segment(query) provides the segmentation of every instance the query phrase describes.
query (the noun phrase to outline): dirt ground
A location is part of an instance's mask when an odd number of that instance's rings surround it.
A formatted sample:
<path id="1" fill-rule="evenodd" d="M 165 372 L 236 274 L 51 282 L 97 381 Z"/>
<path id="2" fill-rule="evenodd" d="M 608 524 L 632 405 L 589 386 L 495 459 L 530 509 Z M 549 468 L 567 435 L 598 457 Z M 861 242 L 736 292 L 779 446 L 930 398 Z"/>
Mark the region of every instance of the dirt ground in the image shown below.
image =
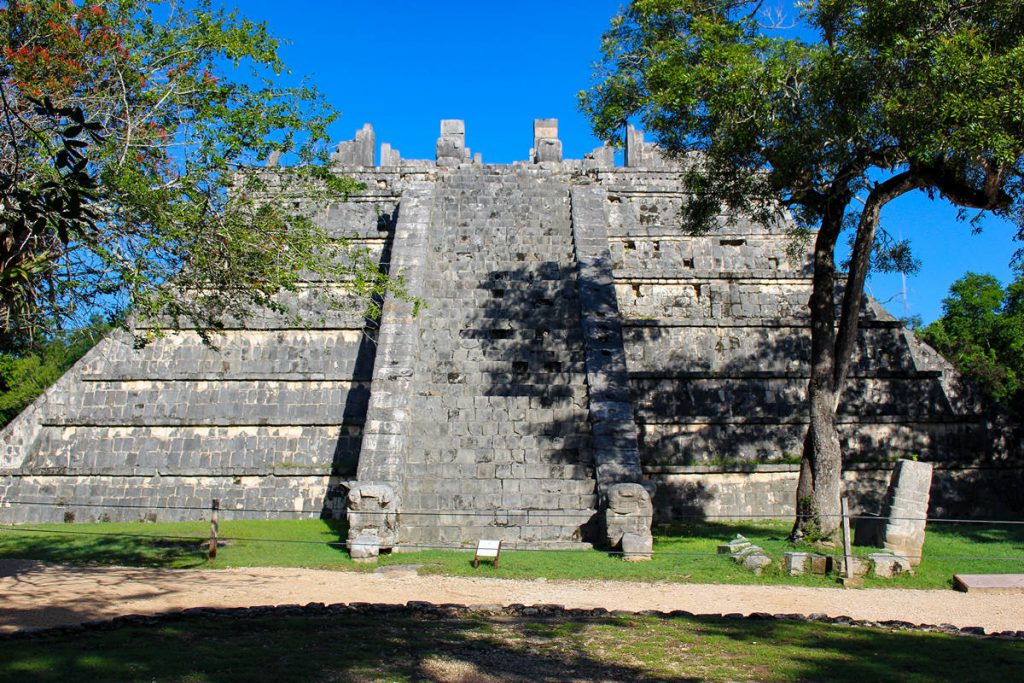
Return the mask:
<path id="1" fill-rule="evenodd" d="M 129 614 L 150 614 L 190 607 L 233 607 L 286 604 L 367 602 L 397 604 L 413 600 L 437 603 L 484 604 L 557 604 L 572 608 L 606 608 L 612 610 L 686 610 L 697 614 L 758 612 L 842 615 L 865 620 L 899 620 L 918 623 L 984 627 L 987 631 L 1024 630 L 1024 594 L 968 594 L 945 590 L 860 589 L 585 581 L 509 580 L 486 578 L 416 576 L 415 569 L 391 568 L 373 574 L 289 568 L 258 568 L 219 570 L 178 570 L 137 568 L 61 566 L 32 561 L 0 560 L 0 633 L 24 628 L 71 624 Z"/>

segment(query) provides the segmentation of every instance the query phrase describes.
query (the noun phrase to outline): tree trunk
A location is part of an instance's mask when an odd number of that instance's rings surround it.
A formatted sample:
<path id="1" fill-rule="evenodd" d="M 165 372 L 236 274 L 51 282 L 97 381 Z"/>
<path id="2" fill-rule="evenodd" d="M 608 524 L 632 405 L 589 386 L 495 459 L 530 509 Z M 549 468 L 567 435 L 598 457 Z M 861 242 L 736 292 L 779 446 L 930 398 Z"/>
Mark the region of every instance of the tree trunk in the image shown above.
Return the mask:
<path id="1" fill-rule="evenodd" d="M 826 211 L 815 243 L 813 288 L 810 304 L 812 334 L 811 367 L 808 395 L 810 425 L 805 439 L 796 497 L 796 518 L 791 538 L 833 539 L 841 523 L 840 507 L 843 456 L 836 424 L 836 415 L 849 369 L 858 331 L 862 297 L 881 209 L 888 201 L 923 185 L 920 176 L 908 170 L 872 188 L 860 217 L 847 281 L 843 295 L 841 318 L 837 330 L 835 323 L 835 272 L 834 249 L 842 221 L 845 204 Z"/>
<path id="2" fill-rule="evenodd" d="M 797 490 L 797 518 L 792 536 L 815 540 L 832 538 L 839 528 L 842 455 L 835 420 L 836 389 L 835 384 L 835 272 L 834 249 L 842 224 L 847 199 L 829 201 L 815 242 L 812 292 L 809 303 L 811 328 L 811 376 L 808 384 L 809 430 L 802 458 L 800 479 Z"/>

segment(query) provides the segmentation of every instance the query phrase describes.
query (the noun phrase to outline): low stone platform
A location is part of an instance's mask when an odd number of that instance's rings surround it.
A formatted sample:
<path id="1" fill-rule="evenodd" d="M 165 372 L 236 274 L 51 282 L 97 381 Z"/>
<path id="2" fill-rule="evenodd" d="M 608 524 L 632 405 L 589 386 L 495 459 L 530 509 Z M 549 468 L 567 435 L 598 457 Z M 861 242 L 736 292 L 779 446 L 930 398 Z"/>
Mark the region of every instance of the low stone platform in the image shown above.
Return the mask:
<path id="1" fill-rule="evenodd" d="M 955 574 L 954 579 L 954 588 L 959 591 L 968 592 L 1007 593 L 1024 593 L 1024 574 Z"/>

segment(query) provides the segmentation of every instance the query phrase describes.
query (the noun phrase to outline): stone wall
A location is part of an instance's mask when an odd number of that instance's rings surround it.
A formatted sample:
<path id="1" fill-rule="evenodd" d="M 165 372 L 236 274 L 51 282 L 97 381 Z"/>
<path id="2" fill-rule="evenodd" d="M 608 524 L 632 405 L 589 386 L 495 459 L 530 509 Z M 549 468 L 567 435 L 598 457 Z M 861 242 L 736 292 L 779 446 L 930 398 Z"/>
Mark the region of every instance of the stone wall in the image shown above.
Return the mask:
<path id="1" fill-rule="evenodd" d="M 645 467 L 645 475 L 658 486 L 654 502 L 656 522 L 663 523 L 675 520 L 702 519 L 725 521 L 730 519 L 791 518 L 795 515 L 795 493 L 800 467 L 793 463 L 743 466 L 711 466 Z M 939 518 L 983 518 L 1002 519 L 1018 516 L 1024 507 L 1024 466 L 960 467 L 935 467 L 930 496 L 929 516 Z M 893 468 L 893 464 L 871 465 L 852 465 L 844 473 L 844 493 L 850 500 L 852 514 L 879 514 Z"/>

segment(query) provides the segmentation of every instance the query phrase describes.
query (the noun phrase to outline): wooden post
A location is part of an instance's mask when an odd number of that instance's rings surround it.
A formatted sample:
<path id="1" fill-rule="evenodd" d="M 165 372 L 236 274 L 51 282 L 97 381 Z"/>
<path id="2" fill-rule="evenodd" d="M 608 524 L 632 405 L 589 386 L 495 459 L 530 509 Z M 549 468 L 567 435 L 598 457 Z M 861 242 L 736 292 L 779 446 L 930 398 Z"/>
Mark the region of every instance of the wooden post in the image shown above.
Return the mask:
<path id="1" fill-rule="evenodd" d="M 211 562 L 216 559 L 217 552 L 218 530 L 218 523 L 219 499 L 212 499 L 210 533 L 208 553 L 208 560 Z"/>

